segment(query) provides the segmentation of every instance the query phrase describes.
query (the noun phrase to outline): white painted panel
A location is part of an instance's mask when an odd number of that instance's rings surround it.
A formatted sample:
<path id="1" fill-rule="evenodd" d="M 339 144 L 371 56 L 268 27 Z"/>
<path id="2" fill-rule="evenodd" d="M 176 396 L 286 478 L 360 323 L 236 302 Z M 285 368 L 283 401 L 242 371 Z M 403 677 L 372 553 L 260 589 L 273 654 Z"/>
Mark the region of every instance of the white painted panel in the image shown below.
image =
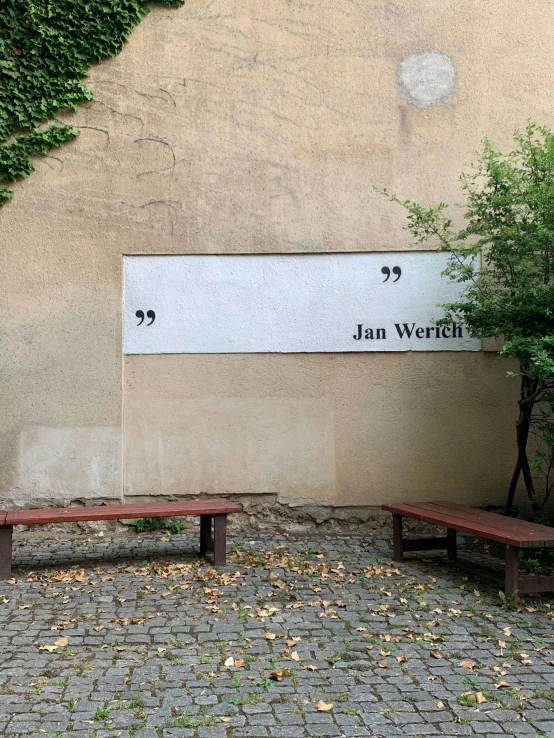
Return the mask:
<path id="1" fill-rule="evenodd" d="M 124 258 L 124 353 L 129 354 L 191 353 L 306 352 L 480 350 L 480 341 L 469 338 L 465 327 L 439 329 L 431 322 L 443 314 L 438 304 L 456 300 L 461 288 L 441 275 L 449 255 L 438 252 L 373 252 L 324 254 L 131 256 Z"/>

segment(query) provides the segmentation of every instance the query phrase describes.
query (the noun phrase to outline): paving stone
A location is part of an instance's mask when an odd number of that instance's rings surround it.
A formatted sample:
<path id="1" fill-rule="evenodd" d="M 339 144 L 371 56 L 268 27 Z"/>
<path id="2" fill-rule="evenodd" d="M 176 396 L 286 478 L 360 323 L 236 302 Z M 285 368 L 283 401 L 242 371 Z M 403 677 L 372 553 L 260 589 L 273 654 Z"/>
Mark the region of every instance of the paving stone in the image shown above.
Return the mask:
<path id="1" fill-rule="evenodd" d="M 392 564 L 389 540 L 383 535 L 370 540 L 348 536 L 311 539 L 267 534 L 235 539 L 227 567 L 219 571 L 183 552 L 197 549 L 196 533 L 171 536 L 132 533 L 103 539 L 85 538 L 17 541 L 14 552 L 16 564 L 32 566 L 32 572 L 16 571 L 16 583 L 0 582 L 0 601 L 4 600 L 0 646 L 8 656 L 0 678 L 0 733 L 10 738 L 60 734 L 65 738 L 268 738 L 309 738 L 322 737 L 379 738 L 480 735 L 484 738 L 554 736 L 553 611 L 533 603 L 535 612 L 501 610 L 497 582 L 480 575 L 475 581 L 446 564 L 440 554 L 412 557 L 401 565 Z M 484 689 L 488 701 L 477 711 L 459 702 L 463 693 Z M 49 651 L 39 648 L 61 637 L 68 637 L 68 644 Z M 329 711 L 317 710 L 319 700 L 334 705 Z M 511 689 L 494 689 L 501 678 L 509 682 Z M 224 667 L 228 657 L 239 660 L 239 666 Z M 476 663 L 472 670 L 459 666 L 466 659 Z M 479 556 L 468 550 L 461 555 L 480 562 Z M 508 664 L 502 677 L 491 667 Z M 430 656 L 434 649 L 440 650 L 441 659 Z M 521 663 L 526 652 L 531 663 Z M 507 643 L 499 657 L 501 640 Z"/>

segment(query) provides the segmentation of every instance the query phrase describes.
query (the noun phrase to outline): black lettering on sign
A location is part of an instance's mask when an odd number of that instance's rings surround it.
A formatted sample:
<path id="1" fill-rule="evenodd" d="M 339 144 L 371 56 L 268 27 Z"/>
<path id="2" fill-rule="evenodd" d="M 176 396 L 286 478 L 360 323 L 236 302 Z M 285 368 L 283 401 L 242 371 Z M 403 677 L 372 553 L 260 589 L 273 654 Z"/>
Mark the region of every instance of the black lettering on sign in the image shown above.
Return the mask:
<path id="1" fill-rule="evenodd" d="M 152 325 L 155 320 L 156 316 L 155 312 L 152 310 L 147 310 L 146 317 L 151 321 L 146 324 L 148 326 Z M 136 325 L 139 326 L 144 322 L 145 318 L 145 313 L 141 310 L 137 310 L 135 314 L 138 319 L 139 317 L 139 323 Z"/>
<path id="2" fill-rule="evenodd" d="M 393 279 L 393 282 L 397 282 L 400 279 L 402 272 L 401 268 L 399 266 L 395 266 L 392 268 L 392 272 L 396 277 L 396 279 Z M 382 281 L 385 282 L 390 278 L 391 272 L 391 268 L 384 266 L 386 267 L 382 267 L 381 272 L 382 274 L 386 275 L 385 279 Z"/>

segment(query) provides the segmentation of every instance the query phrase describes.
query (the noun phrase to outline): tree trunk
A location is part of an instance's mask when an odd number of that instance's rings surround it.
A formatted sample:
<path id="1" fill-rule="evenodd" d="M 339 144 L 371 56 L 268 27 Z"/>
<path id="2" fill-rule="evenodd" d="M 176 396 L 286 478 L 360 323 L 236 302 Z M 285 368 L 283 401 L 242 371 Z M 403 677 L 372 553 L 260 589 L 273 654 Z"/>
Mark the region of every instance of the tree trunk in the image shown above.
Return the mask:
<path id="1" fill-rule="evenodd" d="M 512 511 L 515 494 L 521 471 L 521 464 L 519 456 L 519 452 L 518 455 L 515 467 L 512 476 L 508 492 L 508 496 L 505 508 L 505 515 L 507 516 L 511 515 Z"/>
<path id="2" fill-rule="evenodd" d="M 522 398 L 519 403 L 520 407 L 520 411 L 518 419 L 516 423 L 516 435 L 518 451 L 518 463 L 522 472 L 525 486 L 533 511 L 536 517 L 541 511 L 541 507 L 536 497 L 532 475 L 527 454 L 527 447 L 531 423 L 532 411 L 536 400 L 530 398 L 534 397 L 538 385 L 537 381 L 522 377 Z"/>
<path id="3" fill-rule="evenodd" d="M 527 453 L 527 447 L 531 423 L 532 412 L 536 401 L 535 396 L 539 383 L 522 375 L 519 405 L 520 410 L 516 425 L 516 440 L 518 452 L 516 464 L 511 478 L 505 510 L 506 515 L 511 514 L 516 489 L 521 473 L 523 473 L 524 484 L 535 516 L 540 515 L 541 507 L 536 497 L 533 480 Z"/>
<path id="4" fill-rule="evenodd" d="M 518 463 L 522 472 L 527 494 L 533 508 L 535 514 L 541 511 L 536 499 L 533 480 L 527 455 L 527 445 L 530 427 L 530 418 L 527 413 L 527 408 L 523 411 L 521 411 L 516 425 L 516 429 L 518 452 Z"/>

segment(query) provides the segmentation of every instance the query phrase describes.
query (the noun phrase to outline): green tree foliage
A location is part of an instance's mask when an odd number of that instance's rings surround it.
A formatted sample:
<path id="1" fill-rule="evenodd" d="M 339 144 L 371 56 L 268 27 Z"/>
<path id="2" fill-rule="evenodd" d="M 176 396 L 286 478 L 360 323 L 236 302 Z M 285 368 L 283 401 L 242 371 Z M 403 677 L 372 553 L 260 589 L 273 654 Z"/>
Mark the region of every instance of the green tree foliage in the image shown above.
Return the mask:
<path id="1" fill-rule="evenodd" d="M 552 488 L 552 474 L 554 463 L 554 133 L 547 128 L 529 124 L 524 132 L 515 135 L 515 149 L 503 155 L 486 139 L 478 161 L 461 179 L 466 199 L 465 225 L 461 230 L 455 229 L 444 202 L 430 209 L 385 193 L 406 208 L 409 228 L 418 243 L 434 240 L 440 248 L 452 252 L 445 275 L 465 286 L 459 302 L 445 305 L 445 316 L 439 323 L 464 322 L 471 336 L 478 338 L 503 337 L 502 355 L 518 360 L 520 381 L 519 412 L 516 425 L 517 461 L 508 493 L 507 512 L 511 509 L 516 485 L 521 474 L 537 520 L 544 518 L 543 510 Z M 535 435 L 535 444 L 529 444 L 530 435 Z"/>
<path id="2" fill-rule="evenodd" d="M 0 5 L 0 144 L 0 181 L 9 182 L 28 175 L 33 169 L 29 156 L 45 153 L 79 135 L 72 126 L 53 124 L 41 131 L 37 127 L 52 119 L 63 109 L 76 109 L 79 103 L 92 98 L 92 94 L 83 81 L 90 66 L 118 54 L 133 29 L 148 12 L 147 0 L 1 0 Z M 0 206 L 14 194 L 0 185 Z M 167 5 L 181 6 L 184 0 L 156 0 Z"/>

